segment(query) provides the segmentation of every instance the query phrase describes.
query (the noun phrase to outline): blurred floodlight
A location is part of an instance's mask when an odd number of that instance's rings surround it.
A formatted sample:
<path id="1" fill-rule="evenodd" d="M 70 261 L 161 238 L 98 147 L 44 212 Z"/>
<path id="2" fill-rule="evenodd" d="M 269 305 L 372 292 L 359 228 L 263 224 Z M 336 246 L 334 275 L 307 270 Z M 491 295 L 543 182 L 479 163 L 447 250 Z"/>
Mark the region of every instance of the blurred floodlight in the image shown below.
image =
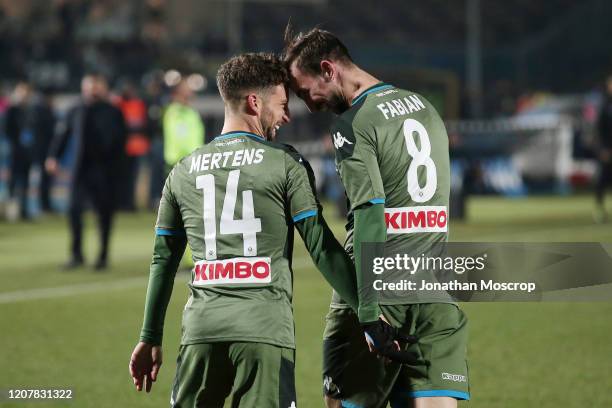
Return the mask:
<path id="1" fill-rule="evenodd" d="M 169 70 L 164 74 L 164 78 L 165 84 L 169 87 L 173 87 L 177 85 L 181 80 L 181 75 L 177 70 L 171 69 L 173 70 Z"/>
<path id="2" fill-rule="evenodd" d="M 187 83 L 189 87 L 192 91 L 197 92 L 201 91 L 205 89 L 207 85 L 207 80 L 202 75 L 198 74 L 190 74 L 187 79 Z"/>

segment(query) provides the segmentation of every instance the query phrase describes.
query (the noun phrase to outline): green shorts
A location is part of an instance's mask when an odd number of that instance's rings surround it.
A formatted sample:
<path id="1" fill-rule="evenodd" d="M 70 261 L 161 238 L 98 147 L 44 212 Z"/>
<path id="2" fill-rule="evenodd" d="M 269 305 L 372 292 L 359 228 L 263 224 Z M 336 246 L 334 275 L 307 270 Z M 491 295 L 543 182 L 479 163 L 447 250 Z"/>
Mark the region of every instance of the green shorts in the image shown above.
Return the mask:
<path id="1" fill-rule="evenodd" d="M 404 332 L 418 337 L 418 343 L 402 346 L 415 357 L 415 363 L 410 365 L 392 363 L 386 364 L 369 351 L 356 315 L 351 309 L 329 309 L 323 343 L 323 382 L 325 395 L 341 400 L 343 407 L 358 408 L 373 408 L 386 407 L 388 402 L 393 407 L 407 407 L 409 399 L 440 396 L 469 400 L 468 368 L 466 359 L 467 343 L 467 320 L 463 312 L 453 304 L 436 303 L 380 306 L 390 323 Z"/>
<path id="2" fill-rule="evenodd" d="M 186 345 L 180 347 L 177 362 L 177 370 L 171 397 L 171 407 L 190 408 L 198 407 L 213 408 L 223 408 L 226 400 L 231 394 L 230 408 L 259 408 L 263 407 L 278 408 L 296 407 L 295 379 L 294 374 L 295 350 L 261 343 L 220 342 Z"/>

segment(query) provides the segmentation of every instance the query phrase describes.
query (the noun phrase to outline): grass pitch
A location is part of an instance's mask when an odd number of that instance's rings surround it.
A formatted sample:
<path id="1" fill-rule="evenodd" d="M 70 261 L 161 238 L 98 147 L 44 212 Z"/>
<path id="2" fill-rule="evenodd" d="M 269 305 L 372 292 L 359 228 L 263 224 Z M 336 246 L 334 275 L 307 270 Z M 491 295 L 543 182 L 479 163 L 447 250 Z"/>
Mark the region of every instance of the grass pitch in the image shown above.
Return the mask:
<path id="1" fill-rule="evenodd" d="M 27 224 L 0 224 L 0 363 L 0 391 L 12 388 L 74 388 L 74 399 L 70 402 L 10 402 L 0 399 L 0 407 L 55 406 L 86 407 L 135 407 L 168 406 L 178 346 L 181 311 L 187 296 L 187 273 L 178 277 L 166 319 L 164 347 L 164 366 L 151 394 L 136 393 L 128 373 L 128 358 L 139 334 L 153 237 L 154 214 L 121 215 L 116 219 L 111 255 L 111 271 L 101 274 L 85 268 L 72 272 L 62 272 L 56 267 L 64 261 L 69 243 L 64 218 L 54 217 Z M 462 305 L 470 321 L 469 359 L 472 401 L 459 403 L 463 407 L 612 407 L 612 372 L 611 357 L 612 303 L 539 303 L 521 304 L 481 303 Z M 469 203 L 469 221 L 451 223 L 451 241 L 591 241 L 612 242 L 611 224 L 594 225 L 591 219 L 591 197 L 544 197 L 524 199 L 476 198 Z M 321 407 L 321 338 L 330 292 L 297 239 L 295 255 L 295 312 L 297 331 L 297 367 L 298 407 Z M 93 261 L 98 241 L 91 217 L 86 237 L 88 260 Z M 333 221 L 328 210 L 328 218 L 338 237 L 344 237 L 341 220 Z"/>

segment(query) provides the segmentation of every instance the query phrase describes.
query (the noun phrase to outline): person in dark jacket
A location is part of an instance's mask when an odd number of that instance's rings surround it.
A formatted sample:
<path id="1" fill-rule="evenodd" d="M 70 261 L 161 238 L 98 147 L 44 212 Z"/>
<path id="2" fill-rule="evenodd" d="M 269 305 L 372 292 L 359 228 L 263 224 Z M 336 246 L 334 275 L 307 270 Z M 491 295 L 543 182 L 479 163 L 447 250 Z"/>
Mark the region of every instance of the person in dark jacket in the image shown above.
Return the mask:
<path id="1" fill-rule="evenodd" d="M 29 219 L 32 215 L 29 210 L 28 201 L 28 190 L 34 187 L 39 189 L 40 197 L 40 206 L 45 211 L 51 211 L 50 189 L 51 185 L 51 176 L 46 172 L 42 172 L 39 186 L 30 186 L 30 173 L 33 166 L 37 166 L 39 170 L 43 167 L 53 135 L 55 124 L 55 119 L 51 104 L 51 97 L 48 93 L 35 94 L 31 86 L 25 82 L 21 82 L 16 85 L 13 97 L 13 103 L 7 111 L 6 118 L 6 132 L 11 145 L 11 178 L 9 184 L 10 193 L 11 197 L 19 196 L 21 215 L 22 219 Z"/>
<path id="2" fill-rule="evenodd" d="M 597 222 L 603 222 L 607 220 L 607 215 L 604 204 L 605 189 L 612 183 L 612 76 L 607 78 L 606 91 L 602 105 L 598 121 L 599 147 L 597 156 L 599 167 L 599 174 L 596 186 L 596 207 L 595 218 Z"/>
<path id="3" fill-rule="evenodd" d="M 86 75 L 81 82 L 82 99 L 67 115 L 51 145 L 49 157 L 45 163 L 46 170 L 53 174 L 58 170 L 58 159 L 63 153 L 71 137 L 73 139 L 74 157 L 69 202 L 69 222 L 72 241 L 71 250 L 71 257 L 64 268 L 71 269 L 82 266 L 85 261 L 82 252 L 82 214 L 86 200 L 90 200 L 99 219 L 100 241 L 100 252 L 94 267 L 97 271 L 106 269 L 108 260 L 108 247 L 116 199 L 115 192 L 119 177 L 117 170 L 122 168 L 123 153 L 126 136 L 126 128 L 121 111 L 108 102 L 108 85 L 104 77 L 96 75 Z"/>
<path id="4" fill-rule="evenodd" d="M 33 107 L 36 146 L 34 153 L 33 162 L 41 168 L 40 191 L 40 202 L 42 210 L 49 213 L 53 210 L 51 202 L 51 192 L 52 178 L 50 173 L 44 171 L 44 164 L 48 154 L 51 142 L 54 137 L 55 122 L 56 122 L 52 106 L 52 95 L 47 91 L 43 91 Z"/>
<path id="5" fill-rule="evenodd" d="M 26 82 L 20 82 L 16 84 L 13 92 L 11 104 L 6 113 L 5 124 L 5 130 L 10 144 L 11 160 L 9 186 L 9 194 L 11 198 L 19 200 L 20 215 L 22 219 L 29 219 L 30 215 L 28 207 L 29 176 L 34 154 L 35 142 L 31 105 L 32 95 L 32 87 Z"/>

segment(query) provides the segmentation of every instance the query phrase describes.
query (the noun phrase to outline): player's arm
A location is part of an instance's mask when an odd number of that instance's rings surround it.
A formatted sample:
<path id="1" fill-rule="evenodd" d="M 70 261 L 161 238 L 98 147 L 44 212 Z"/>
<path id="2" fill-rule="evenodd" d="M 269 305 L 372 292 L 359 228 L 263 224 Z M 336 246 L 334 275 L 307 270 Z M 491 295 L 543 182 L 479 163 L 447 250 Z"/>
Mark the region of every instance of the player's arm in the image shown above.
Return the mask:
<path id="1" fill-rule="evenodd" d="M 377 321 L 380 314 L 380 310 L 376 298 L 367 295 L 372 293 L 371 288 L 365 287 L 362 263 L 362 247 L 364 243 L 384 243 L 386 239 L 386 227 L 384 221 L 384 209 L 385 195 L 377 159 L 375 137 L 372 132 L 355 132 L 351 124 L 340 121 L 332 131 L 335 142 L 337 167 L 351 205 L 354 218 L 353 246 L 359 301 L 358 316 L 361 323 Z"/>
<path id="2" fill-rule="evenodd" d="M 139 392 L 144 388 L 149 392 L 162 364 L 162 343 L 164 319 L 171 295 L 175 276 L 186 246 L 186 238 L 179 211 L 171 190 L 171 174 L 166 182 L 159 208 L 154 248 L 150 270 L 149 281 L 145 303 L 144 321 L 140 336 L 140 341 L 136 346 L 131 356 L 129 368 L 135 385 Z"/>
<path id="3" fill-rule="evenodd" d="M 353 237 L 355 268 L 357 272 L 357 284 L 359 288 L 365 287 L 363 276 L 362 261 L 362 247 L 363 243 L 380 243 L 384 244 L 386 240 L 386 226 L 384 220 L 384 204 L 376 202 L 369 202 L 353 209 L 354 219 L 354 228 Z M 358 316 L 361 323 L 376 321 L 381 313 L 377 302 L 364 296 L 360 296 L 359 303 Z"/>
<path id="4" fill-rule="evenodd" d="M 161 345 L 163 334 L 163 326 L 167 307 L 172 293 L 175 276 L 186 246 L 186 239 L 184 233 L 158 228 L 155 237 L 154 250 L 150 269 L 149 280 L 145 304 L 144 321 L 140 336 L 140 341 L 153 345 Z M 169 235 L 173 232 L 177 235 Z"/>
<path id="5" fill-rule="evenodd" d="M 286 157 L 288 209 L 293 222 L 302 238 L 309 253 L 315 264 L 324 277 L 330 284 L 345 300 L 350 306 L 357 310 L 357 289 L 353 263 L 343 248 L 333 235 L 322 215 L 322 209 L 317 199 L 313 172 L 309 164 L 292 149 Z"/>
<path id="6" fill-rule="evenodd" d="M 362 248 L 365 243 L 382 244 L 386 243 L 386 227 L 384 219 L 384 209 L 385 195 L 376 152 L 375 132 L 366 130 L 355 132 L 352 125 L 340 122 L 332 132 L 335 136 L 336 158 L 338 169 L 353 211 L 354 218 L 353 245 L 359 301 L 358 316 L 370 349 L 392 360 L 403 363 L 412 362 L 412 356 L 400 350 L 397 341 L 415 342 L 416 338 L 402 335 L 397 328 L 392 327 L 383 317 L 376 297 L 372 296 L 372 288 L 368 288 L 364 278 L 364 273 L 372 273 L 362 266 L 364 262 Z"/>
<path id="7" fill-rule="evenodd" d="M 308 217 L 294 223 L 313 261 L 323 276 L 328 282 L 352 308 L 356 311 L 358 307 L 357 286 L 355 277 L 354 266 L 350 258 L 344 249 L 336 239 L 324 219 L 320 210 L 313 210 L 315 213 Z"/>

